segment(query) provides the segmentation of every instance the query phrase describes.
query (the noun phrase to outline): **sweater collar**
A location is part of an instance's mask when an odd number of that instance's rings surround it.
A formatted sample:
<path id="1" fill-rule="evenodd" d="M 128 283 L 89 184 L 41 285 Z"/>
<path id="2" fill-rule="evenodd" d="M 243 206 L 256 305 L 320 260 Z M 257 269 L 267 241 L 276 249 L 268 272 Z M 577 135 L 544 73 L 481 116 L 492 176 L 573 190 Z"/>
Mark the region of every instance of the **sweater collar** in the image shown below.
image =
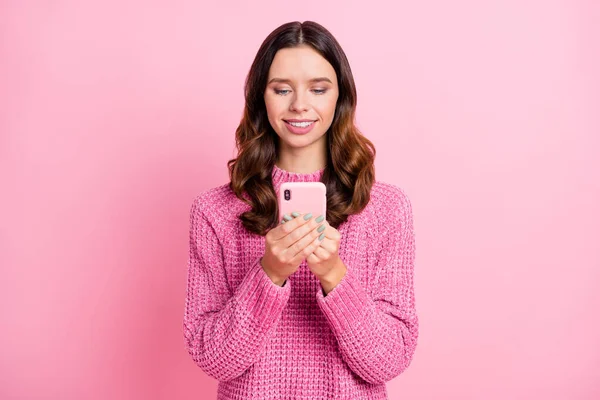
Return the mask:
<path id="1" fill-rule="evenodd" d="M 310 173 L 297 173 L 284 170 L 280 168 L 273 164 L 272 175 L 272 184 L 277 194 L 281 183 L 286 182 L 317 182 L 321 181 L 321 180 L 325 167 Z"/>

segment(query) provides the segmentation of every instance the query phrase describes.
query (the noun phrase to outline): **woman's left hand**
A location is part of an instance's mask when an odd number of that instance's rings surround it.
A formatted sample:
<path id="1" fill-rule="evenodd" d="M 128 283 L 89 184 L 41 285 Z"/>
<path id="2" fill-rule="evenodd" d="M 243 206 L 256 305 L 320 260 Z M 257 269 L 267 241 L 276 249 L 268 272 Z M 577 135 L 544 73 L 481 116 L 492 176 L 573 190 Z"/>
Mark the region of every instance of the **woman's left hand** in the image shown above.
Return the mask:
<path id="1" fill-rule="evenodd" d="M 325 236 L 318 248 L 306 258 L 308 267 L 313 274 L 319 279 L 326 294 L 330 292 L 342 279 L 345 275 L 346 271 L 346 267 L 340 258 L 338 253 L 341 237 L 340 232 L 325 221 L 326 229 L 322 232 Z"/>

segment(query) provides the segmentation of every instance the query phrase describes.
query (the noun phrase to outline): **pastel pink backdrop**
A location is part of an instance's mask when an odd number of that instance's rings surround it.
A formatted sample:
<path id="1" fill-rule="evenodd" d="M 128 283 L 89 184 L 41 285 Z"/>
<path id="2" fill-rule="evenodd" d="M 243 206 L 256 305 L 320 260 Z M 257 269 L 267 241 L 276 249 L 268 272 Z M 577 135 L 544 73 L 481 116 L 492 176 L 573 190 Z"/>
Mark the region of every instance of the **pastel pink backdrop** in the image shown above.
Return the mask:
<path id="1" fill-rule="evenodd" d="M 212 399 L 218 383 L 203 373 L 185 352 L 181 327 L 185 295 L 189 208 L 195 194 L 227 181 L 226 161 L 234 155 L 234 133 L 243 107 L 243 81 L 260 43 L 272 29 L 287 21 L 312 19 L 325 25 L 339 39 L 351 63 L 358 88 L 358 127 L 377 145 L 377 178 L 403 187 L 413 202 L 417 243 L 415 283 L 422 332 L 411 368 L 388 384 L 390 399 L 582 399 L 600 399 L 599 247 L 600 203 L 599 2 L 590 1 L 557 1 L 477 0 L 370 3 L 346 1 L 289 3 L 280 1 L 229 2 L 155 1 L 10 1 L 0 4 L 0 172 L 1 176 L 0 251 L 0 399 Z"/>

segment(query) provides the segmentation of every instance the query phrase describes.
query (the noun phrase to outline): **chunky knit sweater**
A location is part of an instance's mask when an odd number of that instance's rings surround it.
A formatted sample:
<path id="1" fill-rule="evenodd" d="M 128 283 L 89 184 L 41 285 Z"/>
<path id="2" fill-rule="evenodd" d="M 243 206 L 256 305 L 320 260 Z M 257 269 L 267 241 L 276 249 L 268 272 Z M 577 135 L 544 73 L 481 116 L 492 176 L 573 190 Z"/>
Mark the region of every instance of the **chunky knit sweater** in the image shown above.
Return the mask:
<path id="1" fill-rule="evenodd" d="M 208 375 L 218 380 L 218 399 L 267 400 L 306 399 L 375 400 L 388 398 L 385 383 L 403 372 L 410 364 L 417 344 L 418 326 L 413 284 L 414 253 L 415 249 L 411 204 L 403 191 L 392 184 L 375 181 L 368 206 L 358 214 L 352 215 L 337 228 L 341 235 L 339 257 L 348 269 L 341 281 L 326 295 L 304 261 L 282 286 L 273 283 L 263 270 L 260 260 L 265 251 L 265 237 L 246 230 L 237 216 L 251 207 L 236 197 L 226 184 L 205 191 L 195 197 L 190 211 L 190 242 L 186 297 L 183 324 L 186 347 L 194 362 Z M 272 173 L 272 183 L 277 194 L 282 181 L 320 181 L 324 169 L 309 173 L 292 173 L 274 166 Z"/>

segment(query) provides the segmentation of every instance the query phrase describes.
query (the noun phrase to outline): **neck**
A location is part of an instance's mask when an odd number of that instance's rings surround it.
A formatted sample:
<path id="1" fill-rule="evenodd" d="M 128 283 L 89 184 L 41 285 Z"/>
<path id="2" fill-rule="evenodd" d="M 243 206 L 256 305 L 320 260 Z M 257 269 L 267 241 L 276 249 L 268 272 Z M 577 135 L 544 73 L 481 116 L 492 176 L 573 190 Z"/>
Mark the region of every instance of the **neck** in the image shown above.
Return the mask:
<path id="1" fill-rule="evenodd" d="M 275 189 L 276 193 L 278 193 L 279 187 L 283 182 L 320 182 L 326 167 L 307 172 L 291 172 L 274 165 L 272 172 L 272 182 Z"/>
<path id="2" fill-rule="evenodd" d="M 280 169 L 291 173 L 302 174 L 309 174 L 313 173 L 318 170 L 323 170 L 325 167 L 326 161 L 316 163 L 312 163 L 308 165 L 295 166 L 291 163 L 287 163 L 278 161 L 275 165 Z"/>
<path id="3" fill-rule="evenodd" d="M 287 145 L 285 141 L 280 141 L 280 146 L 275 163 L 279 169 L 290 172 L 302 174 L 310 174 L 316 171 L 324 169 L 327 163 L 327 135 L 323 135 L 318 139 L 309 145 L 302 148 L 292 148 Z"/>

